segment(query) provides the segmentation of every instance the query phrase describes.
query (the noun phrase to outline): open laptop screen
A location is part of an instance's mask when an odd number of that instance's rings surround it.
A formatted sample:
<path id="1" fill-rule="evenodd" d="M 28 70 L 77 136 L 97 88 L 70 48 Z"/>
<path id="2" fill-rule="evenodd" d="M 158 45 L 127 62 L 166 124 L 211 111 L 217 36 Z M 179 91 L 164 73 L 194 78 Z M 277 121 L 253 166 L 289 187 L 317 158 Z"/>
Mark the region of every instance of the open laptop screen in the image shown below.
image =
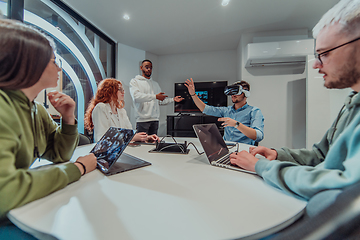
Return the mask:
<path id="1" fill-rule="evenodd" d="M 91 151 L 96 157 L 98 166 L 102 171 L 107 172 L 111 167 L 117 160 L 133 137 L 137 130 L 110 127 L 106 133 L 102 137 Z"/>
<path id="2" fill-rule="evenodd" d="M 229 152 L 225 142 L 222 137 L 216 125 L 214 124 L 200 124 L 198 125 L 193 125 L 195 132 L 199 139 L 208 158 L 210 162 L 215 161 L 228 154 Z"/>

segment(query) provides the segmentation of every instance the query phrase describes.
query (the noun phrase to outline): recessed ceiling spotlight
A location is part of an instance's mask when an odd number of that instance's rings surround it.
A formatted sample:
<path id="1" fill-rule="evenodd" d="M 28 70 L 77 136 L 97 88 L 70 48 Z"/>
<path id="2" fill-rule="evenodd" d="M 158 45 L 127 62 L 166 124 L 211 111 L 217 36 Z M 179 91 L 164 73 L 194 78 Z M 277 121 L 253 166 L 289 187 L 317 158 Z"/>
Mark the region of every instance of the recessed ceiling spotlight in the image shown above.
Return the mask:
<path id="1" fill-rule="evenodd" d="M 129 20 L 130 18 L 128 14 L 126 14 L 122 17 L 126 20 Z"/>
<path id="2" fill-rule="evenodd" d="M 230 0 L 223 0 L 221 4 L 223 6 L 227 6 L 229 4 Z"/>

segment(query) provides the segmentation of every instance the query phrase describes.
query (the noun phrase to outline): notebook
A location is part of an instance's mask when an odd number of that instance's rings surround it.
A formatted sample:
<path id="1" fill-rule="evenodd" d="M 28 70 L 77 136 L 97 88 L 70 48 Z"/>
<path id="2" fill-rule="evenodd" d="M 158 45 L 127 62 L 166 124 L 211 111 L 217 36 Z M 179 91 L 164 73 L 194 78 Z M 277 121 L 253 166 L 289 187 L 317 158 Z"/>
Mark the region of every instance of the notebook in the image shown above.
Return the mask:
<path id="1" fill-rule="evenodd" d="M 91 151 L 96 156 L 97 160 L 97 167 L 101 172 L 107 176 L 127 171 L 146 166 L 151 165 L 151 163 L 127 154 L 123 153 L 123 152 L 132 139 L 136 132 L 136 130 L 119 128 L 114 127 L 110 127 L 107 131 L 97 143 Z"/>
<path id="2" fill-rule="evenodd" d="M 218 167 L 222 167 L 233 170 L 245 172 L 255 174 L 255 172 L 249 171 L 239 167 L 230 163 L 229 157 L 232 152 L 230 152 L 217 127 L 214 123 L 210 124 L 203 124 L 193 125 L 193 128 L 196 134 L 199 139 L 206 154 L 210 164 Z"/>

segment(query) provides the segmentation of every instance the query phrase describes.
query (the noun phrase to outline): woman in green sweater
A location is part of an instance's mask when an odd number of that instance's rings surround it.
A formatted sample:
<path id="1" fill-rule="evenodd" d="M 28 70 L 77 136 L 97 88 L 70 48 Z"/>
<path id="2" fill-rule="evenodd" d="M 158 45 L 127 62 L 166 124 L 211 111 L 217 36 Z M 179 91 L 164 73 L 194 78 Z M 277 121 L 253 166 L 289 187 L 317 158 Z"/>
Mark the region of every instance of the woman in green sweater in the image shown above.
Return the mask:
<path id="1" fill-rule="evenodd" d="M 59 92 L 52 92 L 47 95 L 53 107 L 62 115 L 61 127 L 55 123 L 41 104 L 34 102 L 35 97 L 45 88 L 56 87 L 60 69 L 55 61 L 53 41 L 35 29 L 19 22 L 11 20 L 0 20 L 0 227 L 4 229 L 10 225 L 6 218 L 6 213 L 10 210 L 40 198 L 65 187 L 69 184 L 80 179 L 80 177 L 96 168 L 96 157 L 92 154 L 79 158 L 74 164 L 69 161 L 78 142 L 77 122 L 74 115 L 75 103 L 69 96 Z M 42 170 L 29 170 L 30 165 L 39 157 L 49 160 L 55 163 L 69 163 L 56 165 Z M 0 239 L 3 231 L 0 229 Z"/>

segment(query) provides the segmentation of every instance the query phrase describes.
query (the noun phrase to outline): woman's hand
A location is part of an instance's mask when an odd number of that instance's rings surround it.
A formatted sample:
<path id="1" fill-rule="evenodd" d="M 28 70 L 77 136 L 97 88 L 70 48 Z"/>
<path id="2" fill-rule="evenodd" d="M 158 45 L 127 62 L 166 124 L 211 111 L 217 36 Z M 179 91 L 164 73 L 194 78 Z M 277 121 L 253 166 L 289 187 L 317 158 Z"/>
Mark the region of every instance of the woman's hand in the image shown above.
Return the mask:
<path id="1" fill-rule="evenodd" d="M 175 102 L 182 102 L 180 101 L 184 100 L 184 98 L 180 96 L 175 96 L 174 99 Z"/>
<path id="2" fill-rule="evenodd" d="M 67 95 L 63 93 L 56 91 L 52 91 L 47 94 L 50 102 L 57 111 L 61 114 L 63 122 L 70 125 L 74 125 L 75 123 L 75 115 L 74 113 L 76 105 L 75 101 Z"/>
<path id="3" fill-rule="evenodd" d="M 146 141 L 152 143 L 153 142 L 160 141 L 160 138 L 155 134 L 151 135 L 149 135 Z"/>
<path id="4" fill-rule="evenodd" d="M 133 138 L 132 140 L 138 142 L 145 142 L 147 140 L 148 136 L 145 132 L 138 132 L 140 133 L 136 133 Z"/>
<path id="5" fill-rule="evenodd" d="M 95 169 L 97 165 L 97 159 L 93 153 L 91 153 L 82 157 L 79 157 L 74 164 L 78 167 L 80 172 L 81 172 L 81 175 L 83 175 L 92 171 L 95 170 Z M 80 164 L 81 163 L 83 164 Z"/>

